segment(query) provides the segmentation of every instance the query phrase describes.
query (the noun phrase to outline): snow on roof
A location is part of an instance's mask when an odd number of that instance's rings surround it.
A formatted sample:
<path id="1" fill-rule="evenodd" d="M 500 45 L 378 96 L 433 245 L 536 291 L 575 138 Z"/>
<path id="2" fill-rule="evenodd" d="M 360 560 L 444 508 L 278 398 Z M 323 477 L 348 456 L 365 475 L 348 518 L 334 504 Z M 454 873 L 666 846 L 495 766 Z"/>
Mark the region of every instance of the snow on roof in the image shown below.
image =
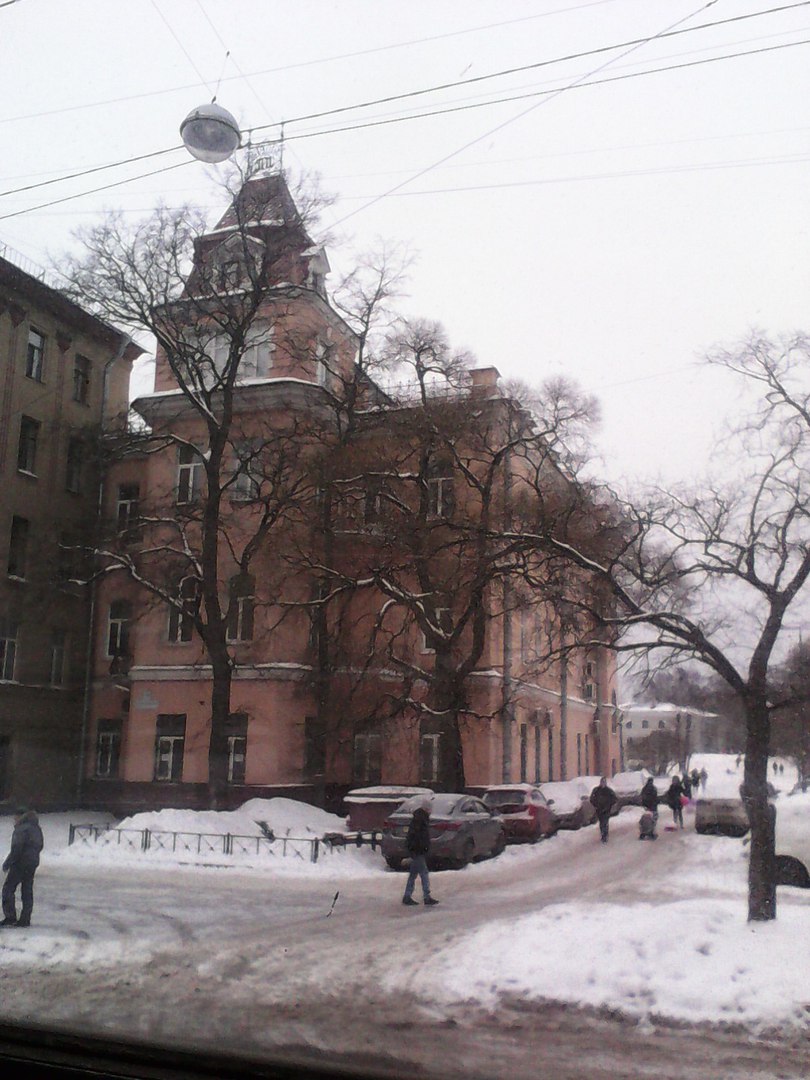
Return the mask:
<path id="1" fill-rule="evenodd" d="M 432 789 L 415 786 L 382 785 L 350 790 L 343 801 L 347 803 L 362 803 L 372 801 L 403 800 L 418 795 L 433 795 Z"/>

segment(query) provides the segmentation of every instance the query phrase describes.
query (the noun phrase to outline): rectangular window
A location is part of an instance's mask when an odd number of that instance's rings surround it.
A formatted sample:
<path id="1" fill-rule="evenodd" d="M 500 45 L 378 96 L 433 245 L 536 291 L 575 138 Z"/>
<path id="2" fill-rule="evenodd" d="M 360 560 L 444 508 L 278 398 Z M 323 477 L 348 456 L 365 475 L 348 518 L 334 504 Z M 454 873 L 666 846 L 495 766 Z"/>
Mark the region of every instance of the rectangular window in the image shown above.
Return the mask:
<path id="1" fill-rule="evenodd" d="M 541 730 L 539 724 L 534 726 L 534 783 L 540 783 L 541 779 Z"/>
<path id="2" fill-rule="evenodd" d="M 589 736 L 586 732 L 584 739 L 584 772 L 587 776 L 591 774 L 590 759 L 591 758 L 590 751 L 590 745 Z"/>
<path id="3" fill-rule="evenodd" d="M 452 476 L 446 475 L 429 477 L 427 481 L 428 493 L 428 517 L 433 518 L 446 518 L 451 516 L 454 508 L 454 482 Z"/>
<path id="4" fill-rule="evenodd" d="M 577 776 L 582 775 L 582 737 L 581 733 L 577 733 Z"/>
<path id="5" fill-rule="evenodd" d="M 30 528 L 28 520 L 14 515 L 12 519 L 10 536 L 7 572 L 10 577 L 24 579 L 26 575 L 29 535 Z"/>
<path id="6" fill-rule="evenodd" d="M 434 732 L 421 732 L 420 737 L 420 743 L 419 780 L 420 784 L 429 785 L 438 783 L 440 766 L 440 746 L 441 734 Z"/>
<path id="7" fill-rule="evenodd" d="M 81 494 L 83 485 L 84 461 L 84 446 L 82 440 L 77 438 L 71 438 L 68 447 L 66 465 L 66 490 L 72 493 Z"/>
<path id="8" fill-rule="evenodd" d="M 226 634 L 228 642 L 243 642 L 252 640 L 254 632 L 254 612 L 253 581 L 250 576 L 236 577 L 231 584 L 229 605 L 227 615 L 227 623 Z"/>
<path id="9" fill-rule="evenodd" d="M 227 732 L 228 756 L 227 781 L 231 784 L 244 784 L 246 773 L 246 757 L 248 717 L 246 713 L 233 713 L 229 715 Z"/>
<path id="10" fill-rule="evenodd" d="M 88 358 L 77 353 L 74 358 L 73 381 L 73 400 L 80 404 L 87 405 L 89 400 L 89 394 L 91 363 Z"/>
<path id="11" fill-rule="evenodd" d="M 0 620 L 0 681 L 6 682 L 15 680 L 15 672 L 17 648 L 18 624 L 9 620 Z"/>
<path id="12" fill-rule="evenodd" d="M 17 466 L 18 470 L 32 475 L 36 475 L 36 465 L 37 449 L 40 427 L 40 422 L 23 415 L 20 422 L 20 431 Z"/>
<path id="13" fill-rule="evenodd" d="M 121 721 L 114 719 L 100 719 L 98 723 L 96 747 L 95 776 L 101 778 L 117 778 L 119 771 L 121 736 Z"/>
<path id="14" fill-rule="evenodd" d="M 129 627 L 131 615 L 130 606 L 126 600 L 115 600 L 110 604 L 108 620 L 108 631 L 107 656 L 111 658 L 129 656 Z"/>
<path id="15" fill-rule="evenodd" d="M 50 653 L 50 686 L 64 686 L 66 672 L 67 638 L 66 631 L 59 629 L 54 629 L 51 634 Z"/>
<path id="16" fill-rule="evenodd" d="M 304 726 L 305 750 L 304 771 L 306 776 L 310 778 L 323 775 L 325 771 L 326 759 L 326 734 L 323 722 L 317 717 L 305 717 Z"/>
<path id="17" fill-rule="evenodd" d="M 126 540 L 139 540 L 142 532 L 138 527 L 139 513 L 139 485 L 135 483 L 119 485 L 116 508 L 116 523 L 118 533 Z"/>
<path id="18" fill-rule="evenodd" d="M 177 504 L 184 504 L 194 501 L 198 495 L 201 488 L 203 463 L 195 448 L 188 446 L 180 446 L 178 455 Z"/>
<path id="19" fill-rule="evenodd" d="M 44 380 L 44 363 L 45 337 L 36 328 L 30 327 L 28 337 L 26 360 L 26 376 L 39 382 Z"/>
<path id="20" fill-rule="evenodd" d="M 155 752 L 155 770 L 154 777 L 156 781 L 179 782 L 182 778 L 186 718 L 186 714 L 162 714 L 157 716 Z"/>
<path id="21" fill-rule="evenodd" d="M 381 778 L 381 757 L 382 753 L 381 736 L 377 733 L 365 733 L 355 735 L 354 742 L 354 766 L 353 777 L 355 781 L 371 784 L 379 783 Z"/>
<path id="22" fill-rule="evenodd" d="M 521 724 L 519 729 L 520 737 L 520 779 L 523 784 L 528 781 L 528 726 L 525 724 Z"/>
<path id="23" fill-rule="evenodd" d="M 235 447 L 237 460 L 235 468 L 233 483 L 231 487 L 231 498 L 241 500 L 254 500 L 260 497 L 260 486 L 259 465 L 256 452 L 248 443 Z"/>
<path id="24" fill-rule="evenodd" d="M 192 641 L 193 633 L 194 617 L 196 612 L 199 592 L 197 580 L 193 578 L 185 578 L 179 585 L 176 595 L 176 604 L 171 604 L 169 608 L 168 629 L 167 637 L 169 642 L 176 643 L 186 643 Z"/>

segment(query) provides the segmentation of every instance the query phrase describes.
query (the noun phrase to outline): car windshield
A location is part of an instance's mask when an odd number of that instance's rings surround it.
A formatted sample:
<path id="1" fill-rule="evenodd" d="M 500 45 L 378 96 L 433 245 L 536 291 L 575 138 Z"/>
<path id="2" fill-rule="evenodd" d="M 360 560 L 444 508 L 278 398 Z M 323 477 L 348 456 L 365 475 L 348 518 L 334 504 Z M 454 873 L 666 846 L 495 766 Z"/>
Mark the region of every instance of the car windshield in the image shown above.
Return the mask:
<path id="1" fill-rule="evenodd" d="M 483 802 L 489 807 L 493 807 L 509 805 L 522 805 L 526 802 L 528 797 L 525 791 L 518 789 L 509 789 L 509 790 L 487 791 L 483 797 Z"/>

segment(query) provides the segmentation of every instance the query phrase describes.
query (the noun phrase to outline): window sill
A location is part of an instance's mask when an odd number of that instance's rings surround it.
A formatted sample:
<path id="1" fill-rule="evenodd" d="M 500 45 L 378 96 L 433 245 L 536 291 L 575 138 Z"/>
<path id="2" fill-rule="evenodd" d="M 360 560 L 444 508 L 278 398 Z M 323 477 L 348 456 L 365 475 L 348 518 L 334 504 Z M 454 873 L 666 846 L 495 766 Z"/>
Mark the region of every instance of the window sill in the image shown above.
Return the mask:
<path id="1" fill-rule="evenodd" d="M 24 476 L 33 479 L 38 479 L 38 475 L 35 473 L 29 470 L 18 467 L 17 470 L 18 475 Z"/>

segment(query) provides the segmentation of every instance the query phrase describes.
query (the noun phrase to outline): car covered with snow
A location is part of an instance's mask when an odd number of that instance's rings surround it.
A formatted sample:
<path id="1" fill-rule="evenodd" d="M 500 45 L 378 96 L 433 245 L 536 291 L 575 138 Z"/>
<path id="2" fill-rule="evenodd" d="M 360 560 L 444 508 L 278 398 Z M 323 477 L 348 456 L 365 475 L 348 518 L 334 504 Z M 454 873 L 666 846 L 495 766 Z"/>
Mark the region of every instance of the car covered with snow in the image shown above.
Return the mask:
<path id="1" fill-rule="evenodd" d="M 627 771 L 618 773 L 608 780 L 609 785 L 614 791 L 619 801 L 619 806 L 632 805 L 641 806 L 641 791 L 648 778 L 652 775 L 646 768 L 641 770 Z"/>
<path id="2" fill-rule="evenodd" d="M 481 799 L 471 795 L 459 793 L 439 793 L 428 797 L 430 804 L 430 850 L 427 860 L 428 866 L 435 869 L 447 866 L 462 868 L 472 861 L 499 854 L 505 849 L 506 837 L 502 819 L 487 807 Z M 421 795 L 405 801 L 384 823 L 381 848 L 383 856 L 390 869 L 399 869 L 409 857 L 406 845 L 407 832 L 414 812 L 427 796 Z"/>
<path id="3" fill-rule="evenodd" d="M 697 800 L 695 810 L 695 832 L 702 834 L 715 834 L 740 837 L 745 835 L 750 827 L 747 811 L 741 798 L 737 797 L 713 798 L 701 798 Z"/>
<path id="4" fill-rule="evenodd" d="M 559 827 L 558 821 L 545 797 L 536 785 L 525 783 L 517 783 L 491 786 L 482 794 L 482 800 L 489 810 L 493 811 L 500 816 L 504 829 L 507 842 L 518 842 L 522 841 L 535 842 L 541 838 L 553 835 Z"/>
<path id="5" fill-rule="evenodd" d="M 590 792 L 586 792 L 583 785 L 573 781 L 552 781 L 539 784 L 539 789 L 544 796 L 556 819 L 560 829 L 578 829 L 592 822 L 595 816 L 595 812 L 589 801 Z"/>

